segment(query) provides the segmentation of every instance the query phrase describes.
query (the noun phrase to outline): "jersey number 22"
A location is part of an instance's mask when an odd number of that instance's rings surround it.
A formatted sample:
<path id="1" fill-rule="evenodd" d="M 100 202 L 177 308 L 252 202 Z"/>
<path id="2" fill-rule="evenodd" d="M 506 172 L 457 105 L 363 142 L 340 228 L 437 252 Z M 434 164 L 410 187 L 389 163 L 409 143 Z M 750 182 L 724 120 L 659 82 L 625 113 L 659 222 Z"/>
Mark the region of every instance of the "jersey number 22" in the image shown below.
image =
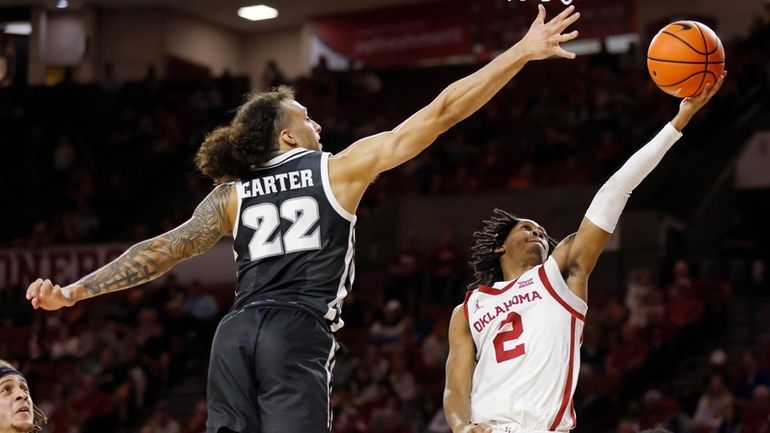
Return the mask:
<path id="1" fill-rule="evenodd" d="M 272 203 L 265 203 L 248 207 L 242 214 L 242 222 L 244 226 L 254 229 L 255 233 L 249 243 L 249 253 L 252 261 L 287 253 L 321 248 L 320 226 L 308 233 L 319 219 L 319 209 L 317 201 L 311 197 L 297 197 L 281 202 L 280 209 Z M 293 223 L 283 235 L 272 236 L 280 227 L 280 217 Z"/>

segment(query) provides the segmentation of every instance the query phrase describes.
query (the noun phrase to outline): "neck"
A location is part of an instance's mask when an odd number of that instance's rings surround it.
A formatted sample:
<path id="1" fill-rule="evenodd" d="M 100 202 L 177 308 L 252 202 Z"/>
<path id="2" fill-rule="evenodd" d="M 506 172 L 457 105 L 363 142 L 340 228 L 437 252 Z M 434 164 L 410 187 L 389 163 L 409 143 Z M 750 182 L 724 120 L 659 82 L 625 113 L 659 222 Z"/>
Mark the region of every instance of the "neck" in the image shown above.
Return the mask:
<path id="1" fill-rule="evenodd" d="M 503 260 L 501 258 L 501 265 L 504 279 L 507 281 L 518 279 L 521 275 L 534 267 L 541 263 L 534 259 L 514 262 L 509 264 L 503 263 Z"/>

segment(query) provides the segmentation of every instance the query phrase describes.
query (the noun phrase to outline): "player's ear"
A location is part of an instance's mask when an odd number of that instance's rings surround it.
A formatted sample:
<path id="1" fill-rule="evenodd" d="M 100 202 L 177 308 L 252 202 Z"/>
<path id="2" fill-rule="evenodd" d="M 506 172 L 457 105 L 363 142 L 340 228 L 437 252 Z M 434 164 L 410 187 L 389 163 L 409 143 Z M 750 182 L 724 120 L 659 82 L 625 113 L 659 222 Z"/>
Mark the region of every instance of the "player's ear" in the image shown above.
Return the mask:
<path id="1" fill-rule="evenodd" d="M 296 139 L 293 135 L 288 128 L 283 128 L 279 133 L 279 139 L 289 145 L 294 147 L 298 145 L 298 143 Z"/>
<path id="2" fill-rule="evenodd" d="M 505 247 L 503 246 L 499 246 L 492 251 L 499 254 L 504 254 L 506 251 Z"/>

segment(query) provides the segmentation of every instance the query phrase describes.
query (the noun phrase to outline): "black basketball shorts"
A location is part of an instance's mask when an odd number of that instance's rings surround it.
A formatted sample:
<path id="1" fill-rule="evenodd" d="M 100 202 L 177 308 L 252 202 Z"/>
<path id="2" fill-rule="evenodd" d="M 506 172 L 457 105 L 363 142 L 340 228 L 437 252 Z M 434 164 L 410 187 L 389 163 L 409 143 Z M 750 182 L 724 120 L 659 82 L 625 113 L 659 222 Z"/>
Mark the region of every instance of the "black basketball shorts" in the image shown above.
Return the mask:
<path id="1" fill-rule="evenodd" d="M 255 303 L 229 314 L 222 319 L 213 338 L 208 376 L 208 410 L 207 433 L 328 433 L 331 427 L 330 392 L 336 342 L 327 324 L 308 310 L 302 308 L 271 303 Z"/>

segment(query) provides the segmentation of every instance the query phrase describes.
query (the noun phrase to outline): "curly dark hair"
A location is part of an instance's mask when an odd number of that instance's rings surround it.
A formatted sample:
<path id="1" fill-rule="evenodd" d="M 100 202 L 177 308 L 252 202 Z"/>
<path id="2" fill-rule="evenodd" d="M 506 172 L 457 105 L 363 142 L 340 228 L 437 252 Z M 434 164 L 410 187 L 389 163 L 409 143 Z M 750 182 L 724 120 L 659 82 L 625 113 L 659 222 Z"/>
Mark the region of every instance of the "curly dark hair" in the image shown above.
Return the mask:
<path id="1" fill-rule="evenodd" d="M 490 218 L 482 222 L 482 229 L 473 233 L 475 243 L 471 248 L 472 258 L 470 264 L 474 271 L 475 281 L 468 285 L 468 290 L 473 290 L 482 285 L 490 285 L 497 281 L 502 281 L 504 277 L 500 263 L 500 258 L 502 254 L 494 251 L 498 247 L 502 246 L 508 235 L 515 225 L 523 219 L 501 209 L 495 208 Z M 548 236 L 549 254 L 555 246 L 555 240 Z"/>
<path id="2" fill-rule="evenodd" d="M 285 125 L 289 114 L 281 104 L 285 101 L 294 99 L 294 90 L 287 86 L 280 86 L 269 91 L 252 93 L 246 102 L 239 107 L 233 120 L 229 125 L 218 127 L 207 135 L 196 156 L 195 161 L 197 168 L 205 175 L 219 184 L 247 177 L 256 169 L 275 156 L 279 148 L 278 133 Z"/>

